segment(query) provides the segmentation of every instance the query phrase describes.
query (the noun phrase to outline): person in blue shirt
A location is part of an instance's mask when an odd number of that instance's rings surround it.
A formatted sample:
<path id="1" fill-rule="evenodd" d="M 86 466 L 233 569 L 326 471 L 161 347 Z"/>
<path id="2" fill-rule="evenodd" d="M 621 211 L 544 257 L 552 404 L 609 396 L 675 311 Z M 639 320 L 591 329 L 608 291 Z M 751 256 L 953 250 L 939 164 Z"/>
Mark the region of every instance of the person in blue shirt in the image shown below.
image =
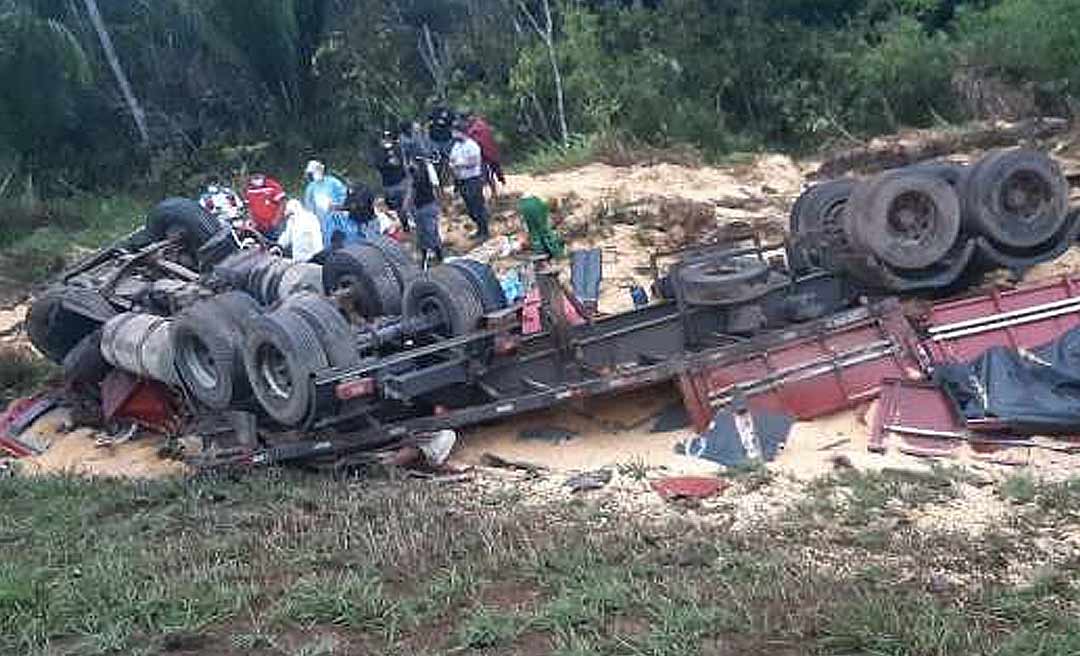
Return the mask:
<path id="1" fill-rule="evenodd" d="M 345 204 L 348 190 L 345 184 L 336 176 L 326 173 L 325 165 L 317 160 L 308 161 L 305 171 L 305 176 L 308 182 L 303 195 L 303 206 L 319 218 L 326 246 L 329 247 L 329 240 L 341 219 L 333 215 L 340 214 L 337 210 Z M 350 236 L 346 232 L 346 241 Z"/>

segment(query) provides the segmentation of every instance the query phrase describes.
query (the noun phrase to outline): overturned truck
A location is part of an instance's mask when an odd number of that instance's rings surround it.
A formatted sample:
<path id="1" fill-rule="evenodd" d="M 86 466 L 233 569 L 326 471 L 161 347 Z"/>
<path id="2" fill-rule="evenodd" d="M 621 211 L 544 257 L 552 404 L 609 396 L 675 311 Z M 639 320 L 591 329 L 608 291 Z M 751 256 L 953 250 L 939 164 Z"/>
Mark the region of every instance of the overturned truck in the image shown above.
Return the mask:
<path id="1" fill-rule="evenodd" d="M 523 306 L 509 304 L 490 265 L 463 257 L 422 272 L 397 242 L 381 238 L 328 253 L 320 265 L 294 263 L 261 249 L 242 250 L 227 228 L 215 228 L 195 202 L 171 199 L 152 210 L 145 228 L 69 270 L 34 303 L 28 322 L 31 339 L 42 352 L 64 364 L 69 383 L 96 385 L 114 368 L 160 382 L 184 397 L 191 418 L 250 428 L 217 433 L 199 457 L 201 463 L 263 463 L 330 458 L 407 441 L 425 433 L 477 424 L 588 397 L 671 381 L 678 383 L 696 427 L 703 429 L 714 412 L 741 397 L 778 404 L 804 419 L 841 409 L 877 395 L 883 379 L 919 378 L 928 364 L 916 334 L 895 300 L 875 296 L 890 278 L 851 274 L 814 240 L 837 228 L 820 219 L 812 230 L 801 221 L 838 212 L 815 187 L 795 206 L 796 230 L 792 244 L 723 244 L 687 250 L 656 272 L 657 299 L 634 311 L 573 324 L 565 310 L 575 300 L 548 261 L 525 257 L 521 264 L 542 300 L 539 326 L 523 320 Z M 875 204 L 848 200 L 844 213 Z M 915 190 L 941 190 L 939 185 L 919 182 Z M 1072 217 L 1055 229 L 1071 235 Z M 854 258 L 855 246 L 835 255 Z"/>

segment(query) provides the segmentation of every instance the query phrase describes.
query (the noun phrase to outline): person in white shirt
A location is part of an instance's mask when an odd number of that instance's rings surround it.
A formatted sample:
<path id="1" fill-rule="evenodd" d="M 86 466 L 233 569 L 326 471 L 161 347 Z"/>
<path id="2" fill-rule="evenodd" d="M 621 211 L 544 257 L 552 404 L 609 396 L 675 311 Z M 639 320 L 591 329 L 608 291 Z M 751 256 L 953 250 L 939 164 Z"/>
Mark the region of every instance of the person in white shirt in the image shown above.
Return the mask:
<path id="1" fill-rule="evenodd" d="M 291 258 L 298 262 L 307 262 L 323 250 L 324 245 L 321 224 L 318 217 L 313 213 L 304 208 L 300 201 L 291 198 L 286 204 L 285 212 L 286 226 L 278 240 L 278 244 L 285 249 L 291 249 Z"/>
<path id="2" fill-rule="evenodd" d="M 482 156 L 480 146 L 466 134 L 464 125 L 456 124 L 452 134 L 454 142 L 450 152 L 449 162 L 454 174 L 457 187 L 464 201 L 469 215 L 476 225 L 477 231 L 472 237 L 483 242 L 489 238 L 488 216 L 483 192 L 485 180 Z"/>

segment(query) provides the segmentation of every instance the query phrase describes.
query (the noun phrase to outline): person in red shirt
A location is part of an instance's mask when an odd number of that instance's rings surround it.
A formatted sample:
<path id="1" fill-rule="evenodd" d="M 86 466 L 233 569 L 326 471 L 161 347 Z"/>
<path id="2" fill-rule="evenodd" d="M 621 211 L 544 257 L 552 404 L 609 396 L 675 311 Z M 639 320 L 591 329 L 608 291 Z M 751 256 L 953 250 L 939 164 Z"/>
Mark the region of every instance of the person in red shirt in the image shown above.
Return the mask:
<path id="1" fill-rule="evenodd" d="M 502 170 L 500 151 L 491 127 L 483 117 L 471 111 L 466 111 L 465 115 L 466 121 L 466 134 L 480 146 L 487 183 L 491 186 L 492 194 L 496 194 L 496 180 L 501 184 L 506 185 L 506 180 Z"/>
<path id="2" fill-rule="evenodd" d="M 249 213 L 256 230 L 270 239 L 276 238 L 283 228 L 284 210 L 287 196 L 281 184 L 276 180 L 264 174 L 255 174 L 249 180 L 245 193 L 245 199 Z"/>

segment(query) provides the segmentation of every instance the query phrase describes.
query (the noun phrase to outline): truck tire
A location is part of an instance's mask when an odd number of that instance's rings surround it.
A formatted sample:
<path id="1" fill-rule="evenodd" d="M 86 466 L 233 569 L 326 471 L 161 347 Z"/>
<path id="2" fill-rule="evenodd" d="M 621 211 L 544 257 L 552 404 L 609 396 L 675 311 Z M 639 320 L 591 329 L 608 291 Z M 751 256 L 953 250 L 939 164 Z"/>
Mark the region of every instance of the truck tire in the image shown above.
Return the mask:
<path id="1" fill-rule="evenodd" d="M 346 368 L 360 363 L 360 354 L 356 347 L 355 338 L 352 328 L 335 303 L 323 296 L 309 292 L 300 292 L 289 297 L 283 301 L 281 308 L 298 316 L 315 332 L 328 358 L 330 365 L 336 368 Z"/>
<path id="2" fill-rule="evenodd" d="M 815 185 L 801 194 L 792 209 L 789 225 L 789 230 L 792 235 L 799 235 L 820 232 L 825 221 L 832 219 L 839 220 L 842 208 L 849 198 L 856 184 L 856 180 L 849 178 L 842 178 Z"/>
<path id="3" fill-rule="evenodd" d="M 97 385 L 105 378 L 111 368 L 102 355 L 101 348 L 102 329 L 99 328 L 86 336 L 71 349 L 65 357 L 62 364 L 64 380 L 69 384 L 74 383 L 85 385 Z"/>
<path id="4" fill-rule="evenodd" d="M 363 244 L 355 244 L 328 253 L 323 268 L 324 287 L 328 295 L 338 296 L 344 308 L 366 319 L 401 314 L 402 292 L 397 280 L 385 257 L 374 247 Z"/>
<path id="5" fill-rule="evenodd" d="M 245 341 L 244 356 L 245 369 L 256 399 L 271 418 L 284 426 L 293 427 L 301 425 L 309 418 L 315 403 L 315 392 L 311 377 L 318 370 L 329 366 L 329 361 L 316 335 L 305 321 L 287 310 L 264 316 L 252 326 Z"/>
<path id="6" fill-rule="evenodd" d="M 467 258 L 460 258 L 446 264 L 459 270 L 469 281 L 480 300 L 485 314 L 505 309 L 508 305 L 500 283 L 493 270 L 488 264 Z"/>
<path id="7" fill-rule="evenodd" d="M 158 203 L 149 213 L 146 224 L 146 230 L 154 239 L 161 240 L 174 233 L 182 233 L 185 246 L 190 255 L 196 256 L 200 248 L 213 237 L 226 228 L 215 218 L 208 213 L 194 200 L 183 198 L 169 198 Z"/>
<path id="8" fill-rule="evenodd" d="M 765 263 L 754 259 L 738 259 L 717 257 L 693 262 L 678 267 L 678 279 L 683 298 L 689 305 L 713 305 L 747 301 L 762 295 L 769 277 L 769 268 Z"/>
<path id="9" fill-rule="evenodd" d="M 850 242 L 875 256 L 883 262 L 899 269 L 916 270 L 928 268 L 941 261 L 955 245 L 960 235 L 961 220 L 959 198 L 955 190 L 940 178 L 901 169 L 881 174 L 857 185 L 844 210 L 845 231 Z"/>
<path id="10" fill-rule="evenodd" d="M 1027 149 L 1012 149 L 992 152 L 979 160 L 971 170 L 962 191 L 964 203 L 964 217 L 970 229 L 1004 246 L 1012 248 L 1027 248 L 1039 245 L 1054 237 L 1067 220 L 1068 184 L 1058 164 L 1048 156 L 1038 151 Z"/>
<path id="11" fill-rule="evenodd" d="M 233 232 L 228 230 L 222 230 L 203 244 L 197 251 L 196 256 L 201 271 L 207 271 L 226 259 L 240 250 L 240 246 Z"/>
<path id="12" fill-rule="evenodd" d="M 856 184 L 855 179 L 843 178 L 815 185 L 804 192 L 793 206 L 789 224 L 789 233 L 793 239 L 790 266 L 795 271 L 824 267 L 829 250 L 843 247 L 845 240 L 843 229 L 843 210 Z"/>
<path id="13" fill-rule="evenodd" d="M 234 402 L 249 398 L 250 391 L 242 354 L 247 328 L 261 316 L 261 308 L 251 296 L 243 292 L 231 291 L 189 307 L 180 317 L 174 330 L 174 348 L 177 370 L 182 384 L 194 398 L 209 408 L 216 410 L 227 410 Z"/>
<path id="14" fill-rule="evenodd" d="M 180 316 L 174 331 L 174 348 L 176 365 L 182 386 L 199 402 L 212 410 L 225 410 L 246 392 L 245 376 L 240 348 L 244 342 L 239 327 L 218 312 L 211 301 L 193 306 Z"/>
<path id="15" fill-rule="evenodd" d="M 404 301 L 404 316 L 408 319 L 418 319 L 430 314 L 436 316 L 440 321 L 439 333 L 444 337 L 453 337 L 468 334 L 478 327 L 484 315 L 482 303 L 472 284 L 459 269 L 446 265 L 440 265 L 426 272 L 412 282 L 406 290 Z"/>
<path id="16" fill-rule="evenodd" d="M 26 320 L 28 336 L 34 347 L 55 363 L 62 364 L 66 356 L 82 339 L 102 326 L 116 312 L 104 297 L 95 290 L 69 286 L 61 286 L 48 289 L 33 301 Z"/>
<path id="17" fill-rule="evenodd" d="M 402 290 L 414 279 L 419 276 L 421 272 L 420 268 L 398 242 L 383 235 L 377 235 L 368 238 L 366 243 L 376 249 L 384 256 L 398 283 L 400 289 Z"/>
<path id="18" fill-rule="evenodd" d="M 941 179 L 953 187 L 959 189 L 964 183 L 968 173 L 968 167 L 963 165 L 945 162 L 929 162 L 907 166 L 904 170 L 910 173 L 916 173 L 928 175 Z"/>

